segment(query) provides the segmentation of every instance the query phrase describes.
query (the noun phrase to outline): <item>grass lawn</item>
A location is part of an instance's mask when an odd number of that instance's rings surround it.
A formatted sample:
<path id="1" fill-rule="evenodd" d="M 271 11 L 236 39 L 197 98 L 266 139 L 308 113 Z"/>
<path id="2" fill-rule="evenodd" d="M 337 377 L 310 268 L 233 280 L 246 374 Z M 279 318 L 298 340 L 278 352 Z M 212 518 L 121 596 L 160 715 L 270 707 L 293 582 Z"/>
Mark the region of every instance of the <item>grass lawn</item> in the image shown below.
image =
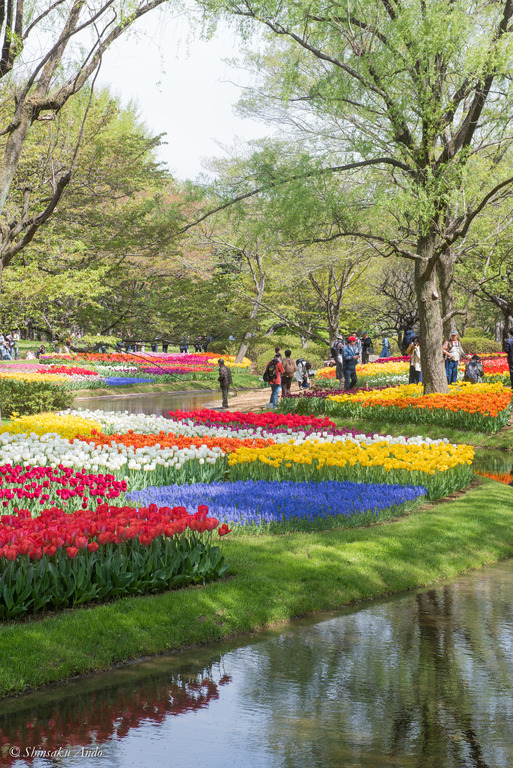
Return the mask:
<path id="1" fill-rule="evenodd" d="M 419 587 L 513 556 L 513 488 L 486 480 L 477 482 L 465 495 L 420 507 L 412 514 L 387 523 L 359 529 L 337 529 L 325 532 L 227 539 L 222 542 L 231 570 L 227 580 L 147 597 L 133 598 L 31 620 L 1 624 L 0 696 L 5 696 L 87 672 L 105 669 L 117 662 L 197 644 L 213 642 L 227 636 L 255 631 L 271 624 L 316 611 L 337 609 L 347 604 Z"/>
<path id="2" fill-rule="evenodd" d="M 373 419 L 359 419 L 339 418 L 328 415 L 338 426 L 356 430 L 366 433 L 375 433 L 396 436 L 400 435 L 409 436 L 423 435 L 435 439 L 447 438 L 450 442 L 463 443 L 486 448 L 513 450 L 513 428 L 509 425 L 493 435 L 488 435 L 484 433 L 468 430 L 460 430 L 445 426 L 399 423 Z"/>

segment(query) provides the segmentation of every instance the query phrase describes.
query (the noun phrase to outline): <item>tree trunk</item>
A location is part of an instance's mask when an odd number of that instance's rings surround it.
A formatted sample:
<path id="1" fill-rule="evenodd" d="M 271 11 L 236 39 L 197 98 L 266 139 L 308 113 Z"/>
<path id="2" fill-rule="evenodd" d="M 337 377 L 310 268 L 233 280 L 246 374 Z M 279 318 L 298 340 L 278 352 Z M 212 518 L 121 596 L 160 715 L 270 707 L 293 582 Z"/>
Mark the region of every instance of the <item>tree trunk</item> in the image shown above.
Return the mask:
<path id="1" fill-rule="evenodd" d="M 455 255 L 449 250 L 440 256 L 437 262 L 437 273 L 441 304 L 441 311 L 443 322 L 443 333 L 444 339 L 449 339 L 451 331 L 455 328 L 455 321 L 454 316 L 449 317 L 454 310 L 454 277 Z"/>
<path id="2" fill-rule="evenodd" d="M 265 275 L 261 277 L 258 283 L 257 291 L 257 295 L 251 311 L 249 319 L 252 320 L 256 319 L 265 288 Z M 241 363 L 247 352 L 252 334 L 251 331 L 247 331 L 239 348 L 236 356 L 235 363 Z"/>
<path id="3" fill-rule="evenodd" d="M 505 320 L 504 324 L 502 341 L 503 345 L 509 335 L 510 329 L 513 329 L 513 299 L 509 305 L 508 312 L 504 316 L 504 320 Z"/>
<path id="4" fill-rule="evenodd" d="M 418 255 L 423 258 L 415 261 L 415 284 L 418 303 L 420 331 L 420 344 L 424 393 L 448 393 L 449 391 L 442 352 L 443 336 L 441 308 L 441 303 L 438 291 L 436 270 L 433 265 L 435 241 L 435 236 L 431 233 L 419 239 L 417 250 Z"/>

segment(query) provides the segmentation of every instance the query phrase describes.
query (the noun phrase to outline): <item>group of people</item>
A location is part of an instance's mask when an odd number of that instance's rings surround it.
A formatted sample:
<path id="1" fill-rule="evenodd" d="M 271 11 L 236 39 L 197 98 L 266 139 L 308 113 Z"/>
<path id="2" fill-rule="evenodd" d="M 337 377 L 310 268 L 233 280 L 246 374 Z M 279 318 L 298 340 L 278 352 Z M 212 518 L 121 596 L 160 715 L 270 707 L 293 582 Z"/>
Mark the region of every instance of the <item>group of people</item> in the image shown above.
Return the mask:
<path id="1" fill-rule="evenodd" d="M 457 382 L 459 362 L 465 354 L 460 341 L 457 331 L 452 331 L 448 340 L 442 345 L 442 352 L 444 360 L 448 385 Z M 422 382 L 421 355 L 419 337 L 415 335 L 413 329 L 408 329 L 403 339 L 403 352 L 410 357 L 409 382 L 417 384 Z M 465 364 L 464 381 L 474 383 L 482 381 L 484 373 L 482 364 L 477 355 L 473 355 L 470 360 Z"/>
<path id="2" fill-rule="evenodd" d="M 20 339 L 19 335 L 16 331 L 12 331 L 6 334 L 0 333 L 0 354 L 2 360 L 18 360 L 19 348 L 18 344 Z"/>
<path id="3" fill-rule="evenodd" d="M 277 408 L 278 398 L 281 392 L 282 396 L 287 396 L 291 394 L 291 386 L 294 378 L 298 381 L 299 387 L 305 389 L 310 386 L 310 378 L 312 374 L 311 364 L 302 358 L 296 360 L 292 359 L 292 353 L 290 349 L 285 350 L 284 357 L 282 357 L 281 348 L 277 346 L 275 349 L 275 354 L 273 358 L 267 365 L 263 377 L 271 386 L 271 394 L 269 403 L 272 408 Z"/>

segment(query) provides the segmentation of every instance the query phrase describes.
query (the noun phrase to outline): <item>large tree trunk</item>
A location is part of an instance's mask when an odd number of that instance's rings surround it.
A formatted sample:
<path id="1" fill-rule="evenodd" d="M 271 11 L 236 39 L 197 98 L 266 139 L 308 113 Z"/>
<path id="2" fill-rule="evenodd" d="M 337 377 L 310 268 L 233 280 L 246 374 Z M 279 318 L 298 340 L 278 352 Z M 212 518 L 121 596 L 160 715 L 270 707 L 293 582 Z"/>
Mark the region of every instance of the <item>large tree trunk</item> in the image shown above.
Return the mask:
<path id="1" fill-rule="evenodd" d="M 418 302 L 420 331 L 420 344 L 424 390 L 425 394 L 437 392 L 445 394 L 449 391 L 442 352 L 443 336 L 441 309 L 441 303 L 438 290 L 436 270 L 433 264 L 435 241 L 435 235 L 430 234 L 419 239 L 417 253 L 423 258 L 415 261 L 415 285 Z"/>

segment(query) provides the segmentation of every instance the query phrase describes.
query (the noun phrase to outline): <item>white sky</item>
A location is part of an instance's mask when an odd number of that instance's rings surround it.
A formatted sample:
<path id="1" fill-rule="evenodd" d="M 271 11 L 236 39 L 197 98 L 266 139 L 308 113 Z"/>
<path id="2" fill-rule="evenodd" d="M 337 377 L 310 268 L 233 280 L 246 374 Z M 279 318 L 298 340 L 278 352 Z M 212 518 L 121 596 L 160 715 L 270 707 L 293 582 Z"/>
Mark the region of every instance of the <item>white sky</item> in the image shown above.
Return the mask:
<path id="1" fill-rule="evenodd" d="M 264 124 L 236 117 L 233 113 L 233 107 L 241 92 L 236 84 L 248 84 L 248 75 L 223 62 L 224 58 L 236 58 L 239 52 L 239 41 L 236 32 L 223 26 L 210 41 L 202 41 L 191 31 L 185 18 L 173 18 L 171 13 L 163 14 L 156 12 L 143 19 L 137 28 L 145 33 L 120 39 L 105 55 L 99 79 L 100 84 L 109 84 L 125 103 L 131 99 L 136 101 L 140 109 L 141 117 L 152 132 L 168 134 L 164 140 L 169 143 L 160 148 L 160 159 L 166 162 L 171 172 L 177 179 L 194 178 L 203 171 L 201 159 L 225 154 L 216 141 L 231 148 L 237 137 L 245 141 L 265 135 L 269 132 Z"/>

